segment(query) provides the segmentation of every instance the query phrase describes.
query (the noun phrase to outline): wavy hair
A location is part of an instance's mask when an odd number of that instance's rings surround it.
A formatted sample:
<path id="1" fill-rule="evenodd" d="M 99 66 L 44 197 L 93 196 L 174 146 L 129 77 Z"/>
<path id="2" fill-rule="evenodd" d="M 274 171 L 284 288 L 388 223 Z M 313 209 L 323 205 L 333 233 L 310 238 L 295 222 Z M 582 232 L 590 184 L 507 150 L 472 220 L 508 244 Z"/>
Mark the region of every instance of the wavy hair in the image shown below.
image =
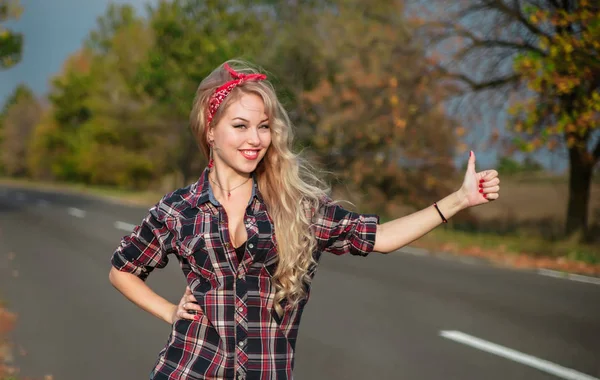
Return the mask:
<path id="1" fill-rule="evenodd" d="M 272 282 L 276 289 L 274 300 L 274 307 L 279 316 L 283 314 L 283 306 L 294 307 L 307 296 L 306 291 L 311 279 L 310 273 L 315 261 L 312 255 L 317 246 L 316 239 L 310 228 L 314 214 L 319 208 L 329 189 L 314 173 L 314 169 L 304 158 L 292 151 L 294 134 L 292 124 L 286 111 L 278 99 L 272 84 L 267 80 L 245 82 L 236 87 L 221 104 L 212 121 L 212 125 L 217 125 L 227 108 L 243 94 L 255 94 L 261 97 L 264 103 L 266 113 L 269 118 L 272 137 L 271 145 L 255 171 L 259 188 L 275 227 L 277 248 L 279 260 Z M 208 102 L 215 89 L 233 78 L 221 65 L 202 81 L 197 91 L 190 117 L 191 129 L 204 155 L 209 159 L 210 149 L 207 138 L 207 124 Z M 247 63 L 237 60 L 231 60 L 226 62 L 236 71 L 248 74 L 260 72 Z"/>

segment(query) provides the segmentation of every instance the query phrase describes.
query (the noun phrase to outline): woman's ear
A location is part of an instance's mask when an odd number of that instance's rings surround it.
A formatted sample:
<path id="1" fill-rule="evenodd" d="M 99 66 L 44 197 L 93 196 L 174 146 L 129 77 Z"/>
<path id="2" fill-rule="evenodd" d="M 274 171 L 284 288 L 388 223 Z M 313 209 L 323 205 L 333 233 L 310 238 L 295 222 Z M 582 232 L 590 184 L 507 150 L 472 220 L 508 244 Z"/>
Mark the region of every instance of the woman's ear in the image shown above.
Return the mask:
<path id="1" fill-rule="evenodd" d="M 207 133 L 207 141 L 210 146 L 210 141 L 214 141 L 214 138 L 213 127 L 209 127 L 209 129 Z"/>

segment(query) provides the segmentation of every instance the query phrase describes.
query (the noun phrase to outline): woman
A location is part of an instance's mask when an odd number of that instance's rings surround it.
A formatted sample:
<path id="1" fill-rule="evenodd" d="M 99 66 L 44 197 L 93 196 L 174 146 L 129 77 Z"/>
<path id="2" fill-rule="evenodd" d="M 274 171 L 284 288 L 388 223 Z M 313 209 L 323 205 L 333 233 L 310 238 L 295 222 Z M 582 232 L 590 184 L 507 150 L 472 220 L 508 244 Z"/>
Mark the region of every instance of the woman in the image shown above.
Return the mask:
<path id="1" fill-rule="evenodd" d="M 366 255 L 373 251 L 385 253 L 394 251 L 420 237 L 462 209 L 498 199 L 499 181 L 495 170 L 476 173 L 475 156 L 471 153 L 464 181 L 460 189 L 430 207 L 384 224 L 379 224 L 377 216 L 351 212 L 334 203 L 327 195 L 326 189 L 292 150 L 291 122 L 266 77 L 236 61 L 231 61 L 218 68 L 200 84 L 191 115 L 191 128 L 209 163 L 197 182 L 167 195 L 151 209 L 148 215 L 130 236 L 124 237 L 112 258 L 110 282 L 135 304 L 172 325 L 169 340 L 161 352 L 151 375 L 151 379 L 292 379 L 295 345 L 300 319 L 310 291 L 310 284 L 321 253 Z M 189 285 L 178 305 L 174 305 L 152 291 L 144 281 L 152 269 L 166 266 L 168 254 L 175 254 Z"/>

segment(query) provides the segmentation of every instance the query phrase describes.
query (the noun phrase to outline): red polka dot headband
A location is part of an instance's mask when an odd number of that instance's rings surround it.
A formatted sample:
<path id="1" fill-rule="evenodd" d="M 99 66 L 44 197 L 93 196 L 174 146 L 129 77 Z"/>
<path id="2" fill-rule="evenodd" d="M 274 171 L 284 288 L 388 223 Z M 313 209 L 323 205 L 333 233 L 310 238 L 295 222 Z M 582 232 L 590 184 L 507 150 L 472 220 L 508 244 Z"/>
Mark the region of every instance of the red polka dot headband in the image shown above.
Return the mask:
<path id="1" fill-rule="evenodd" d="M 219 107 L 225 99 L 231 92 L 234 88 L 246 81 L 257 81 L 264 80 L 268 77 L 263 74 L 255 74 L 257 73 L 249 74 L 239 73 L 234 70 L 225 62 L 224 67 L 234 79 L 229 81 L 217 88 L 209 100 L 207 120 L 207 126 L 210 124 L 216 113 Z"/>

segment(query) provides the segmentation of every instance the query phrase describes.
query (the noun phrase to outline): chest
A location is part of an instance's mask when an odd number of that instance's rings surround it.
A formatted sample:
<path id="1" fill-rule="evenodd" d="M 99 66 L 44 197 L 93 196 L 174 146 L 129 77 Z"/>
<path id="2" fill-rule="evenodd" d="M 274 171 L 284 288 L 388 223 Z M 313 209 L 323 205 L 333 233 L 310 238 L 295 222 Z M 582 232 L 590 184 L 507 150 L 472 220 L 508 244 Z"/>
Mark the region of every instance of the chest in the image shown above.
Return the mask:
<path id="1" fill-rule="evenodd" d="M 231 206 L 223 207 L 220 217 L 221 221 L 221 228 L 227 230 L 221 232 L 226 232 L 225 240 L 229 240 L 229 244 L 236 248 L 240 246 L 246 242 L 248 238 L 248 230 L 251 226 L 251 222 L 252 218 L 248 215 L 245 208 L 238 205 L 233 205 Z"/>
<path id="2" fill-rule="evenodd" d="M 211 205 L 180 221 L 179 239 L 179 252 L 186 263 L 191 266 L 192 271 L 208 279 L 226 278 L 233 275 L 244 275 L 247 271 L 276 265 L 277 258 L 275 234 L 273 222 L 266 210 L 261 207 L 248 207 L 244 209 L 226 209 L 222 207 L 216 208 Z M 245 243 L 245 247 L 241 262 L 236 256 L 235 248 Z"/>

